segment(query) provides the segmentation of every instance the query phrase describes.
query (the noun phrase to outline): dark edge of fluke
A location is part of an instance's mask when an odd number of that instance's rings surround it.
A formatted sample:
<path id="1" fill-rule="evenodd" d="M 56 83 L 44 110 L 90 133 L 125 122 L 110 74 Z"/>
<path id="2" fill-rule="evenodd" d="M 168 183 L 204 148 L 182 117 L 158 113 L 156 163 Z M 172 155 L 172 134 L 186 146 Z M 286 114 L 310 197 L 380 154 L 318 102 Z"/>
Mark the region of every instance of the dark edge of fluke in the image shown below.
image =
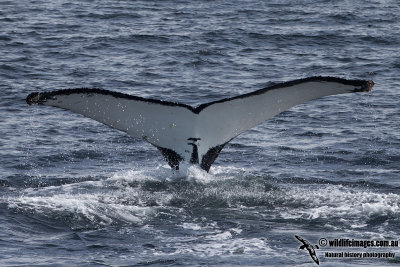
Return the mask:
<path id="1" fill-rule="evenodd" d="M 357 87 L 353 92 L 370 92 L 375 83 L 371 80 L 349 80 L 341 78 L 336 77 L 322 76 L 314 76 L 306 78 L 299 79 L 281 83 L 274 84 L 274 85 L 261 89 L 248 93 L 233 97 L 223 99 L 203 104 L 197 107 L 194 112 L 198 114 L 205 108 L 213 104 L 220 103 L 237 99 L 244 98 L 255 95 L 259 95 L 271 90 L 281 89 L 282 88 L 291 86 L 306 82 L 311 82 L 315 81 L 320 82 L 336 82 Z"/>
<path id="2" fill-rule="evenodd" d="M 38 92 L 33 92 L 29 94 L 26 98 L 26 103 L 31 106 L 32 104 L 36 104 L 39 103 L 40 95 L 40 93 Z"/>
<path id="3" fill-rule="evenodd" d="M 258 90 L 241 95 L 222 99 L 202 104 L 194 108 L 194 107 L 185 104 L 154 99 L 140 97 L 118 92 L 95 88 L 88 88 L 66 89 L 48 92 L 34 92 L 29 94 L 26 99 L 27 105 L 40 104 L 50 98 L 55 97 L 58 95 L 67 95 L 75 93 L 88 93 L 86 94 L 96 93 L 106 95 L 111 95 L 118 98 L 123 98 L 152 103 L 170 106 L 178 106 L 186 108 L 198 115 L 204 108 L 214 104 L 261 94 L 267 91 L 278 89 L 295 85 L 306 82 L 318 81 L 321 82 L 336 82 L 348 85 L 352 85 L 357 88 L 352 92 L 370 92 L 375 83 L 371 80 L 350 80 L 334 77 L 315 76 L 306 78 L 280 83 Z"/>
<path id="4" fill-rule="evenodd" d="M 35 92 L 31 93 L 27 96 L 26 101 L 28 105 L 36 104 L 40 104 L 48 99 L 54 98 L 59 95 L 68 95 L 76 93 L 80 93 L 93 94 L 93 93 L 105 95 L 109 95 L 113 96 L 117 98 L 122 98 L 152 103 L 170 106 L 180 106 L 188 109 L 192 111 L 195 109 L 188 105 L 179 103 L 147 98 L 140 97 L 123 93 L 96 88 L 77 88 L 75 89 L 63 89 L 54 91 L 46 92 Z"/>

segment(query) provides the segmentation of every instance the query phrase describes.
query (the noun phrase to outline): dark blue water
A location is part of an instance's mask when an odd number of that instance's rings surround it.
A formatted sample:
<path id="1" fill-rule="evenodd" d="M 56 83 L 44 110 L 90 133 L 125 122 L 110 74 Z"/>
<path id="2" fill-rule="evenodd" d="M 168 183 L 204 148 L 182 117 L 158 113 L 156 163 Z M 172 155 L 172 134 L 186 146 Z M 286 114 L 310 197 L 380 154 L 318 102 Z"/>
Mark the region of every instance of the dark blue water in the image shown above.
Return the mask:
<path id="1" fill-rule="evenodd" d="M 221 266 L 244 265 L 309 266 L 314 264 L 306 251 L 299 250 L 300 243 L 293 237 L 297 233 L 315 245 L 320 238 L 381 239 L 400 239 L 400 57 L 399 48 L 400 38 L 399 3 L 394 0 L 344 1 L 106 1 L 0 1 L 0 266 Z M 316 75 L 375 80 L 373 93 L 332 96 L 295 107 L 241 135 L 226 146 L 208 174 L 192 166 L 174 175 L 154 147 L 79 115 L 49 107 L 28 107 L 24 99 L 30 92 L 80 87 L 95 87 L 147 97 L 195 105 L 256 90 L 271 84 Z M 397 253 L 394 259 L 332 259 L 324 256 L 325 251 L 338 252 L 342 249 L 325 247 L 316 252 L 323 266 L 392 266 L 400 263 L 400 248 L 352 249 L 357 252 L 376 251 Z"/>

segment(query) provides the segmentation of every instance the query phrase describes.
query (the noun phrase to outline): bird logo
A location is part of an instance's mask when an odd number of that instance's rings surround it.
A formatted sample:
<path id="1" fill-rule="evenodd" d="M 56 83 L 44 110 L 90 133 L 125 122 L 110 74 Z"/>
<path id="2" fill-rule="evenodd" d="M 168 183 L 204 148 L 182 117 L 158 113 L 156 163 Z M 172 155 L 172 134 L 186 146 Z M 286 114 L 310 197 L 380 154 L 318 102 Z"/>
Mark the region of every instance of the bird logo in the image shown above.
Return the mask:
<path id="1" fill-rule="evenodd" d="M 297 235 L 295 235 L 295 238 L 299 240 L 303 245 L 300 246 L 299 249 L 307 249 L 311 257 L 316 264 L 319 265 L 319 260 L 317 256 L 316 255 L 315 249 L 319 249 L 318 245 L 313 245 L 309 242 L 303 238 Z"/>

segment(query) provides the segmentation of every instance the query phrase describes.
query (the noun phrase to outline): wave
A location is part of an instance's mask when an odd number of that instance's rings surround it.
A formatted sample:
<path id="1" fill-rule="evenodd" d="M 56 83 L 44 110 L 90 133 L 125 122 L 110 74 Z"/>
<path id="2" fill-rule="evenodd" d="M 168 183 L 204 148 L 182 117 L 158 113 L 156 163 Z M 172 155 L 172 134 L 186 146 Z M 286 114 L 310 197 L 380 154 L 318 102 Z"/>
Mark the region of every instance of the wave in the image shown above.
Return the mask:
<path id="1" fill-rule="evenodd" d="M 207 173 L 193 166 L 189 166 L 181 172 L 172 172 L 168 167 L 161 165 L 156 168 L 124 170 L 99 180 L 74 180 L 69 183 L 63 180 L 61 184 L 51 183 L 45 187 L 34 187 L 14 189 L 8 184 L 9 194 L 0 200 L 9 208 L 19 213 L 28 213 L 64 221 L 73 229 L 100 228 L 111 225 L 142 225 L 161 217 L 200 217 L 204 215 L 213 217 L 211 210 L 224 210 L 220 216 L 245 218 L 254 216 L 276 222 L 322 222 L 327 226 L 336 224 L 349 226 L 362 225 L 366 227 L 377 217 L 386 222 L 395 219 L 400 214 L 400 195 L 389 192 L 370 191 L 369 184 L 356 185 L 347 182 L 343 184 L 321 180 L 320 184 L 314 181 L 280 180 L 271 176 L 255 174 L 245 170 L 226 167 L 216 167 L 212 173 Z"/>

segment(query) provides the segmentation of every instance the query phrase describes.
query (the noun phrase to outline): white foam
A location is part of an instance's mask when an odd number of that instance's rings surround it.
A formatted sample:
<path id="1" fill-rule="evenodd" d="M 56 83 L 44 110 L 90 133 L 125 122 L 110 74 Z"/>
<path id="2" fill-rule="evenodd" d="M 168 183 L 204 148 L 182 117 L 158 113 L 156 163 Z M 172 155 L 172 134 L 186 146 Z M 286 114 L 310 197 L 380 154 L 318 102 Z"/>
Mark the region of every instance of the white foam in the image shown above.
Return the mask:
<path id="1" fill-rule="evenodd" d="M 248 207 L 272 206 L 275 211 L 261 215 L 267 217 L 291 220 L 300 218 L 309 220 L 334 218 L 348 225 L 351 229 L 362 228 L 372 216 L 396 216 L 400 214 L 400 196 L 392 193 L 376 192 L 363 188 L 352 188 L 341 185 L 321 184 L 288 184 L 275 182 L 272 186 L 262 177 L 246 176 L 243 170 L 234 168 L 216 167 L 213 172 L 208 173 L 193 165 L 181 171 L 185 174 L 170 171 L 169 167 L 163 165 L 156 168 L 148 168 L 118 171 L 109 178 L 104 180 L 83 182 L 63 185 L 38 188 L 26 188 L 4 201 L 12 208 L 26 210 L 51 216 L 51 213 L 68 213 L 91 222 L 95 225 L 107 225 L 117 222 L 140 223 L 160 212 L 169 212 L 168 216 L 180 216 L 186 214 L 186 208 L 176 207 L 173 200 L 190 203 L 187 207 L 198 204 L 212 206 L 219 203 L 226 205 L 231 209 L 238 209 L 249 210 Z M 171 190 L 175 185 L 177 179 L 184 179 L 183 188 L 187 188 L 185 183 L 194 181 L 189 186 L 190 190 Z M 201 230 L 201 226 L 193 222 L 181 225 L 184 229 Z M 231 232 L 216 233 L 216 238 L 229 238 L 228 234 L 235 234 Z M 162 211 L 158 207 L 167 208 Z M 163 183 L 160 188 L 158 182 Z"/>
<path id="2" fill-rule="evenodd" d="M 179 179 L 184 179 L 204 183 L 212 182 L 218 180 L 229 179 L 237 176 L 244 172 L 244 170 L 230 167 L 213 167 L 209 173 L 200 168 L 198 165 L 181 163 L 179 171 L 172 170 L 168 165 L 160 165 L 156 167 L 142 167 L 139 169 L 130 169 L 119 171 L 113 174 L 107 181 L 112 182 L 119 182 L 123 184 L 138 181 L 136 182 L 151 181 L 171 181 Z"/>
<path id="3" fill-rule="evenodd" d="M 389 199 L 388 201 L 388 196 L 379 196 L 377 197 L 378 201 L 377 202 L 369 203 L 363 203 L 361 206 L 361 211 L 364 213 L 368 214 L 369 216 L 376 215 L 382 215 L 393 214 L 398 213 L 399 209 L 399 203 L 393 203 L 393 201 Z"/>
<path id="4" fill-rule="evenodd" d="M 172 170 L 168 165 L 160 165 L 156 167 L 142 167 L 139 169 L 130 169 L 119 171 L 113 174 L 107 181 L 112 183 L 116 183 L 124 186 L 128 183 L 134 182 L 155 181 L 172 181 L 181 179 L 185 179 L 189 181 L 193 181 L 201 183 L 207 183 L 245 176 L 246 172 L 243 168 L 225 167 L 216 166 L 211 168 L 210 172 L 206 172 L 197 165 L 181 163 L 179 171 Z"/>
<path id="5" fill-rule="evenodd" d="M 111 177 L 107 179 L 110 182 L 116 182 L 127 183 L 137 181 L 157 181 L 168 180 L 168 178 L 175 177 L 176 175 L 168 166 L 160 165 L 155 168 L 150 168 L 132 169 L 124 170 L 114 173 Z"/>
<path id="6" fill-rule="evenodd" d="M 226 256 L 234 254 L 239 254 L 244 255 L 247 257 L 260 255 L 267 256 L 275 255 L 276 252 L 262 239 L 256 238 L 233 238 L 226 234 L 223 234 L 223 238 L 211 238 L 211 235 L 205 239 L 203 239 L 201 243 L 195 242 L 182 242 L 182 240 L 176 240 L 174 241 L 180 244 L 175 252 L 168 254 L 171 255 L 187 255 L 201 257 Z M 167 242 L 171 240 L 169 240 L 162 240 Z M 158 254 L 162 254 L 160 251 Z"/>
<path id="7" fill-rule="evenodd" d="M 195 223 L 183 223 L 182 226 L 182 228 L 192 230 L 201 230 L 202 228 L 201 226 Z"/>
<path id="8" fill-rule="evenodd" d="M 232 237 L 232 235 L 230 231 L 224 231 L 224 232 L 216 234 L 211 235 L 206 237 L 208 239 L 213 240 L 217 240 L 222 241 L 227 239 L 231 239 Z"/>
<path id="9" fill-rule="evenodd" d="M 40 188 L 28 188 L 24 190 L 17 196 L 9 196 L 6 201 L 9 207 L 21 210 L 32 212 L 50 217 L 58 217 L 67 216 L 77 223 L 83 220 L 91 223 L 94 227 L 108 225 L 115 222 L 140 223 L 149 216 L 153 212 L 153 208 L 142 205 L 138 199 L 140 198 L 137 192 L 128 187 L 123 189 L 124 190 L 108 188 L 108 184 L 103 181 L 88 181 L 84 182 L 57 186 L 52 186 Z"/>
<path id="10" fill-rule="evenodd" d="M 67 213 L 76 216 L 80 216 L 92 222 L 102 225 L 107 225 L 112 223 L 114 219 L 135 223 L 140 222 L 142 217 L 144 217 L 146 213 L 150 212 L 150 208 L 131 205 L 123 205 L 118 203 L 112 195 L 79 194 L 72 194 L 62 193 L 48 196 L 22 196 L 8 199 L 9 207 L 35 211 L 37 213 L 48 215 L 50 216 L 52 213 L 63 214 Z"/>
<path id="11" fill-rule="evenodd" d="M 376 215 L 380 215 L 384 216 L 392 214 L 400 214 L 400 196 L 396 194 L 388 193 L 390 194 L 367 191 L 360 189 L 354 189 L 339 185 L 319 185 L 318 187 L 308 188 L 298 187 L 286 189 L 284 196 L 282 196 L 288 205 L 292 204 L 300 207 L 295 209 L 286 209 L 281 212 L 281 216 L 286 219 L 301 218 L 306 218 L 310 219 L 335 217 L 348 218 L 364 218 Z"/>

